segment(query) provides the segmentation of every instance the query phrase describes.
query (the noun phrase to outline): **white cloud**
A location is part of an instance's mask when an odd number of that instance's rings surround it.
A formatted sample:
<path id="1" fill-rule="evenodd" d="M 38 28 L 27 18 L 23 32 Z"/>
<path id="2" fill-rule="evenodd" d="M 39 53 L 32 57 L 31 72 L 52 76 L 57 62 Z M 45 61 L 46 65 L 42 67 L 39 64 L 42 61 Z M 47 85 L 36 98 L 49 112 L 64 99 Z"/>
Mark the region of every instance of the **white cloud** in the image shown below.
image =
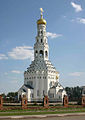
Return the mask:
<path id="1" fill-rule="evenodd" d="M 71 2 L 72 7 L 75 8 L 75 11 L 78 12 L 82 11 L 82 9 L 81 5 L 77 4 L 73 2 Z"/>
<path id="2" fill-rule="evenodd" d="M 13 59 L 20 60 L 29 59 L 33 60 L 33 48 L 30 46 L 18 46 L 20 47 L 13 48 L 11 52 L 8 52 L 8 56 L 12 58 Z"/>
<path id="3" fill-rule="evenodd" d="M 72 72 L 74 73 L 69 73 L 69 76 L 76 76 L 77 77 L 82 75 L 85 74 L 85 72 Z"/>
<path id="4" fill-rule="evenodd" d="M 63 34 L 59 34 L 48 32 L 47 32 L 47 37 L 50 37 L 51 39 L 59 37 L 63 36 L 61 35 Z"/>
<path id="5" fill-rule="evenodd" d="M 4 54 L 0 54 L 0 60 L 4 59 L 8 59 L 8 57 Z"/>
<path id="6" fill-rule="evenodd" d="M 10 72 L 18 74 L 22 73 L 22 71 L 14 70 L 13 70 Z"/>
<path id="7" fill-rule="evenodd" d="M 77 18 L 77 22 L 84 24 L 85 24 L 85 18 Z"/>

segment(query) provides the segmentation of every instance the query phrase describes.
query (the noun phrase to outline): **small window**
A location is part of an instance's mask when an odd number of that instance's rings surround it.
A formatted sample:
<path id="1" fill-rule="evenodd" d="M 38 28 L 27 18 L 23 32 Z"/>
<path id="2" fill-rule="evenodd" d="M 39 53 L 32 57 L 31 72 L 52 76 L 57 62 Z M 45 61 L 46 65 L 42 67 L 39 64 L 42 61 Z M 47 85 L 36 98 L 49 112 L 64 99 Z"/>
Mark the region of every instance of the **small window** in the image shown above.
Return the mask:
<path id="1" fill-rule="evenodd" d="M 45 55 L 47 58 L 48 54 L 48 53 L 49 52 L 45 51 Z"/>
<path id="2" fill-rule="evenodd" d="M 39 42 L 38 38 L 37 41 L 38 42 Z"/>
<path id="3" fill-rule="evenodd" d="M 45 95 L 45 91 L 43 89 L 43 97 Z"/>
<path id="4" fill-rule="evenodd" d="M 38 56 L 38 51 L 36 49 L 35 54 L 35 56 Z"/>
<path id="5" fill-rule="evenodd" d="M 39 90 L 37 90 L 37 96 L 39 96 Z"/>
<path id="6" fill-rule="evenodd" d="M 42 44 L 42 40 L 41 38 L 41 42 Z"/>
<path id="7" fill-rule="evenodd" d="M 43 32 L 44 31 L 41 31 L 41 35 Z"/>

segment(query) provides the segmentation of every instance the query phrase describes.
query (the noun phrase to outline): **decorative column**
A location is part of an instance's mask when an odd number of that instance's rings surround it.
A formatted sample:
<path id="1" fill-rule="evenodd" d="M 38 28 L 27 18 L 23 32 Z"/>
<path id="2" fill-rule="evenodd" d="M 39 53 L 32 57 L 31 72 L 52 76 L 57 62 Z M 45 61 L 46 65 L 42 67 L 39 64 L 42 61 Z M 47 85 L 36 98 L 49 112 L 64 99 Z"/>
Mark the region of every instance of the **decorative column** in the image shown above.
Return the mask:
<path id="1" fill-rule="evenodd" d="M 3 108 L 3 99 L 1 95 L 0 96 L 0 110 L 4 109 Z"/>
<path id="2" fill-rule="evenodd" d="M 63 105 L 64 107 L 68 107 L 68 97 L 65 95 L 63 99 Z"/>
<path id="3" fill-rule="evenodd" d="M 48 96 L 44 96 L 43 101 L 43 106 L 46 108 L 50 107 L 49 106 L 49 101 Z"/>
<path id="4" fill-rule="evenodd" d="M 85 106 L 85 95 L 82 95 L 82 98 L 81 103 L 84 108 Z"/>
<path id="5" fill-rule="evenodd" d="M 21 100 L 21 105 L 22 109 L 27 109 L 27 100 L 26 96 L 23 96 Z"/>

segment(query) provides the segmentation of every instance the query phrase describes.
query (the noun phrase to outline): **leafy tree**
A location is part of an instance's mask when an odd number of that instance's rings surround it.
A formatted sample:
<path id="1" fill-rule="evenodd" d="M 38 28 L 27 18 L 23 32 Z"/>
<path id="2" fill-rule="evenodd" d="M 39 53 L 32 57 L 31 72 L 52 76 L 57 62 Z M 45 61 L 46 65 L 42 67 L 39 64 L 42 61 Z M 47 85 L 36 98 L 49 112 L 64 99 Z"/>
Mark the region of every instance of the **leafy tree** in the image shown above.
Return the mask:
<path id="1" fill-rule="evenodd" d="M 81 96 L 82 92 L 82 88 L 78 86 L 76 87 L 66 87 L 65 89 L 69 98 L 69 101 L 78 101 Z"/>
<path id="2" fill-rule="evenodd" d="M 18 96 L 18 92 L 9 92 L 7 95 L 7 97 L 14 97 Z"/>
<path id="3" fill-rule="evenodd" d="M 4 99 L 6 97 L 5 93 L 2 93 L 1 95 Z"/>

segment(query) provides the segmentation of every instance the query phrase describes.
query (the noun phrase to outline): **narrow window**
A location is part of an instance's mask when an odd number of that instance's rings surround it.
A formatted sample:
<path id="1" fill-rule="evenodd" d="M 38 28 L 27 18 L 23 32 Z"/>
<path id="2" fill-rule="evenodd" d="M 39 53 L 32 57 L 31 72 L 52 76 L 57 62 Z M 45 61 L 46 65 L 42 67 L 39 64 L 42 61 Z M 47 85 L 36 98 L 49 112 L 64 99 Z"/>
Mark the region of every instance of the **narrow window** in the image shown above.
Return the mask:
<path id="1" fill-rule="evenodd" d="M 42 40 L 41 38 L 41 42 L 42 44 Z"/>
<path id="2" fill-rule="evenodd" d="M 43 97 L 45 95 L 45 91 L 43 89 Z"/>
<path id="3" fill-rule="evenodd" d="M 44 31 L 41 31 L 41 35 L 43 32 Z"/>
<path id="4" fill-rule="evenodd" d="M 38 51 L 36 49 L 35 54 L 36 58 L 38 55 Z"/>
<path id="5" fill-rule="evenodd" d="M 39 90 L 37 90 L 37 96 L 39 96 Z"/>
<path id="6" fill-rule="evenodd" d="M 45 55 L 47 58 L 48 54 L 48 53 L 49 52 L 45 51 Z"/>

